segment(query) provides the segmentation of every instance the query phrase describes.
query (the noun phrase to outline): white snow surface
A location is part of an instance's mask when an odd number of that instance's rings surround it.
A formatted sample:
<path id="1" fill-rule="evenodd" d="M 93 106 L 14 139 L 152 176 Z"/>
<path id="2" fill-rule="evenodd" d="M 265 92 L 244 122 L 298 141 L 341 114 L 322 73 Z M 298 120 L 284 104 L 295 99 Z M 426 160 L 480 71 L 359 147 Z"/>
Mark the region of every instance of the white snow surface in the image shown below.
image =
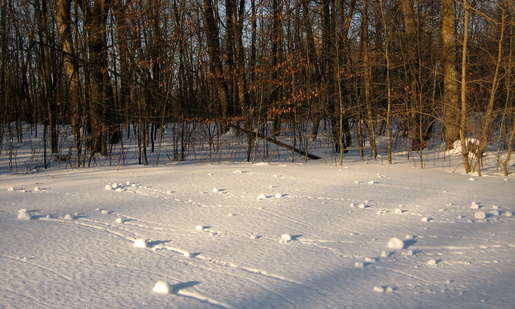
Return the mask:
<path id="1" fill-rule="evenodd" d="M 515 308 L 515 240 L 513 211 L 515 207 L 515 179 L 511 176 L 478 177 L 469 182 L 470 175 L 451 173 L 438 168 L 417 169 L 408 164 L 384 165 L 380 162 L 346 162 L 345 166 L 318 161 L 307 163 L 233 164 L 178 164 L 156 167 L 133 166 L 89 168 L 44 171 L 32 174 L 0 174 L 0 308 L 367 308 Z M 170 294 L 153 292 L 156 281 L 170 284 Z M 404 248 L 388 248 L 388 241 L 393 238 L 404 239 Z M 135 239 L 148 239 L 147 248 L 134 248 Z M 19 209 L 26 209 L 32 220 L 18 220 Z M 469 206 L 474 202 L 481 206 L 484 218 Z M 279 190 L 282 198 L 255 199 L 261 195 L 274 197 Z M 291 235 L 290 241 L 280 243 L 281 235 Z M 116 182 L 119 190 L 103 190 Z M 65 220 L 66 214 L 73 214 L 73 220 Z M 212 188 L 224 188 L 215 193 Z M 362 204 L 367 207 L 348 207 Z"/>

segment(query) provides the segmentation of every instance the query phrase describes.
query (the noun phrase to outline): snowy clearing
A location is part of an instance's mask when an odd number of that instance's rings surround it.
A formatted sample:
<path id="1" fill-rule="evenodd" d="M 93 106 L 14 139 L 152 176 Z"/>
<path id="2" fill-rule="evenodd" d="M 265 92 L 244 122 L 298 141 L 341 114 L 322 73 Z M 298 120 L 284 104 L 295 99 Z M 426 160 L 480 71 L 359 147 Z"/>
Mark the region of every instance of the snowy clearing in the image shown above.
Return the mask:
<path id="1" fill-rule="evenodd" d="M 514 289 L 515 243 L 514 231 L 515 189 L 513 177 L 472 177 L 437 169 L 415 169 L 411 165 L 351 162 L 342 166 L 319 161 L 309 163 L 231 164 L 196 164 L 186 163 L 157 167 L 132 166 L 50 171 L 24 175 L 0 174 L 0 307 L 5 308 L 415 308 L 513 308 L 515 303 Z"/>

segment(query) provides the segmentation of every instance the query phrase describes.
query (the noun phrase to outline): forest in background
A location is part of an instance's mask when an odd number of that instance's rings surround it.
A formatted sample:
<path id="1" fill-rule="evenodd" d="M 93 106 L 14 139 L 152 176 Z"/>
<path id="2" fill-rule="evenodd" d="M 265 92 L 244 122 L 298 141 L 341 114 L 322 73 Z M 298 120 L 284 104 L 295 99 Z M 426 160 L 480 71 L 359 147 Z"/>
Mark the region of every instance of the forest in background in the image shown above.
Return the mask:
<path id="1" fill-rule="evenodd" d="M 360 156 L 378 156 L 377 139 L 386 136 L 388 161 L 392 162 L 393 134 L 401 134 L 409 140 L 408 150 L 422 155 L 429 139 L 438 139 L 450 150 L 460 141 L 465 172 L 481 172 L 482 157 L 489 146 L 508 152 L 504 160 L 505 174 L 515 138 L 514 86 L 515 6 L 511 0 L 254 0 L 1 0 L 0 25 L 0 155 L 8 151 L 4 141 L 22 141 L 24 124 L 43 126 L 45 160 L 74 160 L 76 166 L 89 166 L 93 157 L 110 157 L 112 147 L 131 134 L 137 141 L 140 164 L 149 164 L 147 154 L 156 150 L 155 144 L 169 129 L 175 145 L 179 145 L 173 160 L 184 160 L 187 155 L 185 142 L 196 124 L 209 128 L 209 135 L 222 135 L 232 128 L 245 135 L 248 143 L 247 160 L 251 158 L 257 138 L 274 142 L 287 129 L 307 140 L 316 140 L 321 125 L 331 131 L 333 152 L 343 155 L 349 148 L 359 149 Z M 74 144 L 71 148 L 61 140 L 63 127 L 68 128 Z"/>

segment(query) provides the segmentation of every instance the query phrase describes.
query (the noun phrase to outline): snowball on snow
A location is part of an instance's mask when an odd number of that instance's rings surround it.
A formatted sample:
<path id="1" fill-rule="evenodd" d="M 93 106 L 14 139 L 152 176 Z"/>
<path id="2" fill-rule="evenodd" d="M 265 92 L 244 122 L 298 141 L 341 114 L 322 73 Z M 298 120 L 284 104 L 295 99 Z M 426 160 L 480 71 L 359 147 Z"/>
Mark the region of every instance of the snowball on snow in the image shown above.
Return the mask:
<path id="1" fill-rule="evenodd" d="M 105 185 L 104 190 L 113 190 L 113 188 L 110 184 L 106 184 L 108 185 Z"/>
<path id="2" fill-rule="evenodd" d="M 281 237 L 280 242 L 288 242 L 292 241 L 292 236 L 289 234 L 282 234 Z"/>
<path id="3" fill-rule="evenodd" d="M 385 258 L 389 257 L 390 253 L 386 251 L 382 251 L 380 255 L 381 257 Z"/>
<path id="4" fill-rule="evenodd" d="M 266 199 L 268 197 L 264 194 L 260 194 L 258 197 L 258 200 Z"/>
<path id="5" fill-rule="evenodd" d="M 215 188 L 212 189 L 213 193 L 218 193 L 220 190 L 219 189 L 215 187 Z"/>
<path id="6" fill-rule="evenodd" d="M 118 218 L 114 221 L 117 223 L 123 224 L 124 222 L 125 221 L 121 218 Z"/>
<path id="7" fill-rule="evenodd" d="M 171 294 L 173 289 L 172 290 L 172 286 L 167 282 L 163 281 L 158 281 L 154 286 L 153 291 L 157 293 L 167 294 Z"/>
<path id="8" fill-rule="evenodd" d="M 8 191 L 14 191 L 16 190 L 12 187 L 10 187 L 9 186 Z"/>
<path id="9" fill-rule="evenodd" d="M 427 264 L 431 266 L 433 266 L 437 264 L 438 262 L 434 259 L 432 259 L 428 261 Z"/>
<path id="10" fill-rule="evenodd" d="M 64 217 L 65 220 L 73 220 L 75 219 L 73 215 L 69 214 L 66 214 Z"/>
<path id="11" fill-rule="evenodd" d="M 385 292 L 385 288 L 381 286 L 375 286 L 373 289 L 373 291 L 378 292 Z"/>
<path id="12" fill-rule="evenodd" d="M 136 239 L 134 242 L 134 247 L 139 248 L 147 248 L 148 246 L 148 240 L 146 239 Z"/>
<path id="13" fill-rule="evenodd" d="M 193 254 L 192 253 L 188 251 L 184 251 L 183 254 L 185 257 L 189 258 L 193 257 Z"/>
<path id="14" fill-rule="evenodd" d="M 34 189 L 34 191 L 40 191 L 41 190 L 40 187 L 36 186 Z"/>
<path id="15" fill-rule="evenodd" d="M 404 243 L 403 241 L 397 238 L 391 238 L 388 242 L 388 247 L 392 249 L 403 249 L 405 244 Z"/>
<path id="16" fill-rule="evenodd" d="M 502 214 L 504 214 L 504 216 L 508 217 L 512 217 L 513 215 L 514 214 L 510 211 L 506 211 Z"/>
<path id="17" fill-rule="evenodd" d="M 480 208 L 478 204 L 476 202 L 472 202 L 470 208 L 473 209 L 479 209 Z"/>
<path id="18" fill-rule="evenodd" d="M 19 209 L 18 218 L 20 220 L 28 220 L 32 219 L 32 215 L 25 209 L 21 209 L 20 211 Z"/>
<path id="19" fill-rule="evenodd" d="M 276 193 L 275 196 L 275 198 L 281 198 L 282 196 L 282 194 L 280 193 Z"/>
<path id="20" fill-rule="evenodd" d="M 477 211 L 476 213 L 475 211 L 474 218 L 477 219 L 485 219 L 486 217 L 486 213 L 482 211 Z"/>
<path id="21" fill-rule="evenodd" d="M 196 228 L 196 230 L 204 230 L 205 227 L 201 225 L 197 225 Z"/>
<path id="22" fill-rule="evenodd" d="M 355 267 L 358 268 L 364 268 L 365 266 L 363 262 L 355 262 Z"/>

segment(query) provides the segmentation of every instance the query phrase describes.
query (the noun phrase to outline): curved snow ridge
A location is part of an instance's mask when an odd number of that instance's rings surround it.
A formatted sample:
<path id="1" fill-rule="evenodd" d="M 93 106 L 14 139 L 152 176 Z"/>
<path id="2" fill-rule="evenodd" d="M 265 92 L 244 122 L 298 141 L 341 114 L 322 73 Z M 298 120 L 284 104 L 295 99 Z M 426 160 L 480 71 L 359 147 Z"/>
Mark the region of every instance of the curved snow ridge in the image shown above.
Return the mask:
<path id="1" fill-rule="evenodd" d="M 195 257 L 195 254 L 191 253 L 190 251 L 178 248 L 167 246 L 166 246 L 162 244 L 159 244 L 151 248 L 155 251 L 158 250 L 166 250 L 174 252 L 179 253 L 187 257 Z"/>
<path id="2" fill-rule="evenodd" d="M 338 250 L 329 246 L 323 245 L 326 243 L 332 243 L 336 244 L 347 243 L 354 244 L 358 242 L 356 241 L 343 241 L 323 240 L 301 239 L 298 240 L 303 244 L 313 246 L 319 249 L 323 249 L 329 251 L 330 253 L 335 255 L 339 257 L 348 258 L 353 258 L 356 256 L 352 255 L 347 255 L 343 254 Z"/>
<path id="3" fill-rule="evenodd" d="M 271 278 L 278 280 L 287 282 L 299 285 L 304 286 L 304 284 L 296 280 L 286 277 L 279 275 L 274 274 L 269 272 L 265 270 L 254 268 L 242 266 L 233 263 L 220 260 L 216 260 L 205 256 L 199 253 L 196 258 L 222 266 L 227 267 L 238 269 L 254 274 L 256 274 Z"/>
<path id="4" fill-rule="evenodd" d="M 510 247 L 513 245 L 480 245 L 478 246 L 416 246 L 417 251 L 418 250 L 468 250 L 487 249 L 496 249 L 506 247 Z"/>
<path id="5" fill-rule="evenodd" d="M 52 269 L 48 267 L 31 262 L 27 258 L 15 257 L 0 255 L 0 257 L 28 264 L 42 269 L 50 272 L 57 275 L 58 276 L 63 278 L 68 281 L 74 281 L 73 278 L 72 278 Z"/>
<path id="6" fill-rule="evenodd" d="M 131 236 L 126 235 L 120 231 L 116 231 L 114 225 L 107 224 L 97 221 L 85 218 L 82 218 L 80 221 L 78 220 L 51 219 L 45 219 L 45 220 L 76 224 L 82 226 L 92 228 L 103 231 L 105 232 L 119 237 L 132 242 L 139 237 L 133 233 L 127 230 L 123 231 L 133 235 L 129 235 Z"/>
<path id="7" fill-rule="evenodd" d="M 417 280 L 422 282 L 426 284 L 432 284 L 431 282 L 427 280 L 399 270 L 388 268 L 389 267 L 380 266 L 374 265 L 376 266 L 372 266 L 376 269 L 379 269 L 388 271 Z"/>
<path id="8" fill-rule="evenodd" d="M 181 296 L 190 298 L 195 299 L 199 301 L 209 303 L 223 308 L 230 309 L 236 308 L 228 304 L 214 299 L 198 293 L 196 292 L 183 290 L 179 290 L 174 294 Z"/>

